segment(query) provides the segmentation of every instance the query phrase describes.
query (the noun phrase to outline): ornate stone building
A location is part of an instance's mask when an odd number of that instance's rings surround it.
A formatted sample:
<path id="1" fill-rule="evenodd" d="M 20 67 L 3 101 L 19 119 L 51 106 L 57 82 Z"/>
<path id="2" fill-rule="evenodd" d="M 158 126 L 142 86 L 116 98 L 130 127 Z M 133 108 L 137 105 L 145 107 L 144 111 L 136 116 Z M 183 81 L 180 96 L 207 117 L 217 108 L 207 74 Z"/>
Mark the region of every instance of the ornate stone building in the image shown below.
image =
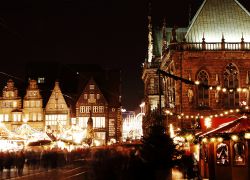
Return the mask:
<path id="1" fill-rule="evenodd" d="M 24 98 L 23 99 L 23 121 L 25 122 L 33 128 L 39 130 L 44 130 L 45 125 L 44 123 L 44 119 L 43 100 L 38 87 L 37 82 L 36 80 L 29 80 L 29 84 L 26 90 L 26 94 Z"/>
<path id="2" fill-rule="evenodd" d="M 59 132 L 70 127 L 70 111 L 68 106 L 64 98 L 60 88 L 59 86 L 59 82 L 57 81 L 56 80 L 54 88 L 48 101 L 45 108 L 45 128 L 50 130 Z"/>
<path id="3" fill-rule="evenodd" d="M 7 84 L 4 88 L 2 92 L 3 92 L 2 96 L 0 99 L 0 106 L 1 104 L 0 111 L 0 122 L 1 122 L 5 123 L 6 127 L 10 130 L 14 130 L 21 122 L 22 124 L 22 112 L 21 107 L 22 105 L 21 98 L 18 94 L 18 91 L 14 84 L 13 80 L 9 79 L 11 80 L 8 80 Z"/>
<path id="4" fill-rule="evenodd" d="M 120 129 L 121 127 L 119 116 L 120 118 L 120 108 L 113 106 L 109 103 L 105 93 L 101 89 L 95 80 L 91 78 L 84 87 L 82 92 L 76 103 L 76 117 L 78 122 L 77 124 L 82 128 L 87 129 L 88 121 L 90 117 L 92 117 L 93 123 L 94 136 L 94 140 L 96 140 L 101 144 L 106 144 L 110 139 L 120 140 L 120 136 L 117 135 L 122 133 Z"/>
<path id="5" fill-rule="evenodd" d="M 164 116 L 165 127 L 166 123 L 170 121 L 180 128 L 187 129 L 193 128 L 199 118 L 211 117 L 211 123 L 218 120 L 218 117 L 232 116 L 239 117 L 238 109 L 249 105 L 249 97 L 250 45 L 250 14 L 237 0 L 205 0 L 200 7 L 188 27 L 181 28 L 171 27 L 166 27 L 166 22 L 160 27 L 155 27 L 152 25 L 151 16 L 149 16 L 148 37 L 149 42 L 148 49 L 148 56 L 144 64 L 142 77 L 145 87 L 145 97 L 146 117 L 144 120 L 144 132 L 147 132 L 148 126 L 155 122 L 150 115 L 161 108 L 161 112 Z"/>

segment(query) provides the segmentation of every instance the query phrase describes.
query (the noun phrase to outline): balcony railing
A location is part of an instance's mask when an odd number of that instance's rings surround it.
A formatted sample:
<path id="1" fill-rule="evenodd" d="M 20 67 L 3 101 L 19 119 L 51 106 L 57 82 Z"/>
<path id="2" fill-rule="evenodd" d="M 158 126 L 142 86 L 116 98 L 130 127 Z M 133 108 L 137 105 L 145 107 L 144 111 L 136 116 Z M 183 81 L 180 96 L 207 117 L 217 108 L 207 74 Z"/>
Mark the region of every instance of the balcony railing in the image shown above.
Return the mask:
<path id="1" fill-rule="evenodd" d="M 204 42 L 178 42 L 176 43 L 171 43 L 168 47 L 169 49 L 180 50 L 217 50 L 221 50 L 240 51 L 250 50 L 250 42 L 208 42 L 210 43 Z"/>

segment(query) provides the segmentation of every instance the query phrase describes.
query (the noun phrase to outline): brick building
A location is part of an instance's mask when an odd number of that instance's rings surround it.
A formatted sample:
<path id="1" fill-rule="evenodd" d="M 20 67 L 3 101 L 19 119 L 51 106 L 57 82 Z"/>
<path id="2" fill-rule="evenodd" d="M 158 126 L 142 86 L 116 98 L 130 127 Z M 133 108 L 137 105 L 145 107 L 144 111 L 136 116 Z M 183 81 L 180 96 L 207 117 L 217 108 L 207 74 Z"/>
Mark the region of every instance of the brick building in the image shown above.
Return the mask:
<path id="1" fill-rule="evenodd" d="M 151 116 L 153 112 L 158 112 L 161 107 L 161 112 L 164 116 L 164 126 L 167 126 L 166 122 L 171 122 L 184 129 L 192 129 L 197 122 L 197 119 L 211 117 L 211 123 L 221 116 L 225 117 L 232 116 L 239 117 L 238 109 L 249 105 L 249 95 L 250 47 L 250 14 L 238 1 L 232 0 L 205 0 L 202 4 L 193 18 L 189 26 L 184 28 L 168 27 L 165 22 L 161 26 L 154 25 L 149 15 L 148 56 L 144 64 L 142 77 L 144 84 L 146 115 L 144 121 L 144 132 L 147 133 L 147 128 L 156 121 Z"/>

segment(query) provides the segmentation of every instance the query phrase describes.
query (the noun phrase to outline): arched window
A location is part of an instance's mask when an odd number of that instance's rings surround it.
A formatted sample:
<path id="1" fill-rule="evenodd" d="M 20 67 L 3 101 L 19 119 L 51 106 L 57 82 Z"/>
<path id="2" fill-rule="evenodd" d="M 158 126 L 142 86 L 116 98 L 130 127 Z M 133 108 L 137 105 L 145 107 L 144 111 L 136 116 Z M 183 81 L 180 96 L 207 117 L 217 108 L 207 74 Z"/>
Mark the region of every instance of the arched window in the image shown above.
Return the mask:
<path id="1" fill-rule="evenodd" d="M 206 88 L 208 85 L 208 73 L 206 71 L 202 70 L 198 73 L 197 78 L 197 79 L 200 83 L 200 85 L 198 87 L 198 94 L 197 92 L 198 100 L 198 106 L 202 107 L 206 107 L 209 106 L 209 97 L 208 88 Z"/>
<path id="2" fill-rule="evenodd" d="M 229 149 L 227 144 L 223 143 L 219 143 L 218 145 L 217 143 L 216 154 L 216 163 L 222 165 L 228 165 L 229 163 Z"/>
<path id="3" fill-rule="evenodd" d="M 167 93 L 166 94 L 167 98 L 166 96 L 167 102 L 166 100 L 167 106 L 167 107 L 172 108 L 175 106 L 175 83 L 173 79 L 171 78 L 167 78 L 166 81 L 166 87 L 167 91 L 166 91 Z"/>
<path id="4" fill-rule="evenodd" d="M 224 103 L 225 107 L 230 108 L 236 107 L 239 106 L 239 94 L 237 91 L 238 85 L 239 87 L 239 82 L 238 77 L 239 73 L 237 67 L 232 63 L 231 63 L 227 65 L 225 70 L 224 73 L 224 86 L 227 90 L 227 93 L 225 94 Z"/>
<path id="5" fill-rule="evenodd" d="M 245 155 L 246 151 L 245 144 L 241 142 L 238 142 L 234 144 L 233 147 L 233 161 L 235 165 L 245 165 L 246 159 L 246 153 Z"/>

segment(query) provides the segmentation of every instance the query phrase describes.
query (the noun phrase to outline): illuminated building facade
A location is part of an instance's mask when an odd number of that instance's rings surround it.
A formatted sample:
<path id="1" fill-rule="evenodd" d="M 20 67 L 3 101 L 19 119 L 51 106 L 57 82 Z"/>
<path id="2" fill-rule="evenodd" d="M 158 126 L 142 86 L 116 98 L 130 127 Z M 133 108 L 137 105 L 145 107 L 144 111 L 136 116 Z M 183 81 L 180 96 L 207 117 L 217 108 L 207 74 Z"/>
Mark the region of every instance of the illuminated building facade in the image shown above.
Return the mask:
<path id="1" fill-rule="evenodd" d="M 43 99 L 40 93 L 40 89 L 38 88 L 37 81 L 35 80 L 29 80 L 29 84 L 26 90 L 26 94 L 23 99 L 23 121 L 25 122 L 33 128 L 39 130 L 44 130 L 44 114 L 43 103 Z"/>
<path id="2" fill-rule="evenodd" d="M 54 88 L 46 105 L 45 110 L 45 124 L 46 130 L 49 130 L 59 132 L 70 127 L 70 111 L 68 106 L 61 91 L 58 80 L 57 82 L 56 80 Z"/>
<path id="3" fill-rule="evenodd" d="M 82 92 L 76 103 L 76 115 L 77 121 L 78 126 L 84 129 L 87 129 L 88 121 L 91 115 L 93 121 L 94 139 L 98 141 L 101 144 L 105 144 L 112 139 L 115 139 L 116 141 L 120 140 L 120 136 L 117 140 L 117 131 L 119 134 L 121 124 L 117 123 L 120 117 L 120 108 L 110 106 L 105 95 L 96 82 L 92 77 L 84 87 Z"/>
<path id="4" fill-rule="evenodd" d="M 249 133 L 249 117 L 241 116 L 245 112 L 249 115 L 249 97 L 250 83 L 249 79 L 250 59 L 250 13 L 236 0 L 204 0 L 188 26 L 183 28 L 178 27 L 168 27 L 167 22 L 157 27 L 152 25 L 151 17 L 149 15 L 149 36 L 148 57 L 144 63 L 142 78 L 144 82 L 146 116 L 143 122 L 144 133 L 147 133 L 150 125 L 155 124 L 156 120 L 152 114 L 161 112 L 165 129 L 172 125 L 177 129 L 181 136 L 185 137 L 187 143 L 183 148 L 188 152 L 192 153 L 198 162 L 201 178 L 217 179 L 249 179 L 249 139 L 243 136 L 245 132 Z M 191 134 L 196 134 L 198 131 L 207 135 L 201 142 L 201 136 L 197 139 Z M 215 133 L 217 129 L 224 130 L 217 133 Z M 211 132 L 209 136 L 206 132 Z"/>
<path id="5" fill-rule="evenodd" d="M 92 64 L 65 64 L 45 63 L 42 62 L 38 63 L 31 63 L 27 65 L 27 72 L 26 79 L 36 79 L 39 84 L 44 102 L 46 105 L 51 95 L 50 90 L 54 88 L 51 82 L 60 81 L 60 88 L 63 93 L 63 96 L 68 106 L 70 113 L 70 121 L 69 123 L 80 127 L 85 128 L 86 119 L 90 116 L 89 109 L 85 108 L 93 107 L 92 115 L 93 115 L 92 119 L 97 122 L 96 129 L 94 126 L 95 137 L 105 143 L 109 142 L 112 138 L 112 140 L 120 141 L 121 137 L 122 129 L 121 100 L 121 71 L 118 69 L 110 69 L 108 70 L 104 69 L 98 65 Z M 90 89 L 87 84 L 93 81 L 94 89 Z M 84 96 L 85 90 L 87 93 L 87 102 Z M 47 113 L 47 109 L 45 109 L 45 113 Z"/>
<path id="6" fill-rule="evenodd" d="M 122 134 L 122 140 L 125 141 L 141 139 L 142 135 L 142 121 L 144 113 L 141 112 L 136 114 L 136 112 L 134 111 L 124 111 L 126 112 L 122 112 L 123 120 L 122 129 L 123 127 Z"/>
<path id="7" fill-rule="evenodd" d="M 188 27 L 181 28 L 171 27 L 167 27 L 167 22 L 157 27 L 152 25 L 151 16 L 149 16 L 149 24 L 148 28 L 149 32 L 148 38 L 149 42 L 148 51 L 148 57 L 144 63 L 142 78 L 144 82 L 145 101 L 146 115 L 144 121 L 145 133 L 149 126 L 153 123 L 150 117 L 153 111 L 157 111 L 160 107 L 165 119 L 173 122 L 175 127 L 181 127 L 184 129 L 191 129 L 199 118 L 208 116 L 212 118 L 211 124 L 214 117 L 227 116 L 241 116 L 235 111 L 239 108 L 249 105 L 249 93 L 250 45 L 250 14 L 237 0 L 205 0 L 196 13 Z M 156 72 L 160 69 L 160 73 Z"/>
<path id="8" fill-rule="evenodd" d="M 22 105 L 21 98 L 18 94 L 18 91 L 14 84 L 13 80 L 9 79 L 11 80 L 8 80 L 7 84 L 4 88 L 2 92 L 2 96 L 0 100 L 0 122 L 6 123 L 5 124 L 8 129 L 13 129 L 21 123 L 22 123 L 22 108 L 21 110 Z"/>

